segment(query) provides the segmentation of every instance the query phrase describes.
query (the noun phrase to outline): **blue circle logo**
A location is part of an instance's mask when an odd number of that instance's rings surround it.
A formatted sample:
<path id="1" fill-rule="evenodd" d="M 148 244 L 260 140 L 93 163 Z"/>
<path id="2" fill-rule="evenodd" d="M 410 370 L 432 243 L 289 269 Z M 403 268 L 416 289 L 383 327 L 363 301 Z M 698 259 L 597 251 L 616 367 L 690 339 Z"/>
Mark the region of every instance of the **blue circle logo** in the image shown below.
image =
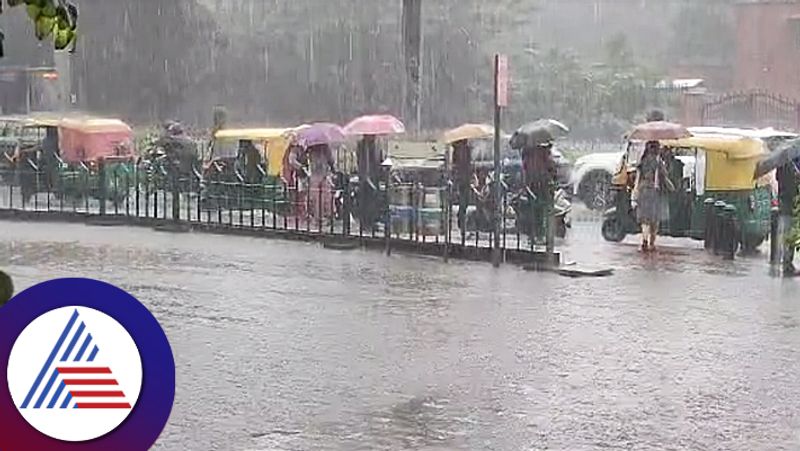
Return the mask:
<path id="1" fill-rule="evenodd" d="M 11 451 L 34 449 L 61 450 L 104 450 L 137 451 L 149 449 L 160 435 L 170 415 L 175 396 L 175 369 L 174 358 L 165 333 L 155 318 L 141 303 L 128 293 L 107 283 L 88 279 L 60 279 L 42 283 L 20 293 L 0 310 L 0 361 L 5 369 L 7 384 L 0 388 L 0 422 L 5 430 L 13 430 L 15 434 L 0 434 L 0 450 Z"/>

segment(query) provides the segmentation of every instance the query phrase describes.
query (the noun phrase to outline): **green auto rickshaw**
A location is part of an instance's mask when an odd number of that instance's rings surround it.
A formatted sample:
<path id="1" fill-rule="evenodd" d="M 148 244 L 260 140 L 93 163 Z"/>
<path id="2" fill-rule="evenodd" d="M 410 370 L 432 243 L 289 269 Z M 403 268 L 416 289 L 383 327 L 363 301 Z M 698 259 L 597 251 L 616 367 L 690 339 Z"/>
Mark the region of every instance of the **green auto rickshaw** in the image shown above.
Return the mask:
<path id="1" fill-rule="evenodd" d="M 768 236 L 770 228 L 770 213 L 774 196 L 773 184 L 770 176 L 754 179 L 756 165 L 767 152 L 765 143 L 760 139 L 732 135 L 712 134 L 702 135 L 696 134 L 692 137 L 676 140 L 661 141 L 661 145 L 666 149 L 668 168 L 675 190 L 668 193 L 669 216 L 660 226 L 659 235 L 703 240 L 705 236 L 705 210 L 707 202 L 721 202 L 735 208 L 740 246 L 744 251 L 753 251 L 763 243 Z M 615 205 L 605 212 L 602 233 L 606 241 L 621 242 L 627 235 L 641 233 L 631 206 L 631 198 L 635 165 L 643 143 L 630 143 L 612 187 L 616 195 Z"/>

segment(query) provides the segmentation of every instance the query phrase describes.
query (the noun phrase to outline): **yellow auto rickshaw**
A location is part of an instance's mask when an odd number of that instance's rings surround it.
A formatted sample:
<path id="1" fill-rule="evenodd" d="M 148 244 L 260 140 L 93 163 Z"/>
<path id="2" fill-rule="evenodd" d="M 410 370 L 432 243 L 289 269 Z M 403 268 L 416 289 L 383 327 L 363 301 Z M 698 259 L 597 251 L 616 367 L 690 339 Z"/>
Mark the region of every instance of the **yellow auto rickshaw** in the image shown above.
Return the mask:
<path id="1" fill-rule="evenodd" d="M 255 205 L 269 208 L 282 188 L 280 179 L 283 157 L 290 144 L 289 132 L 293 129 L 275 128 L 248 128 L 244 129 L 222 129 L 215 133 L 204 158 L 201 202 L 207 209 L 222 206 L 226 208 L 250 208 Z M 282 200 L 277 204 L 282 205 Z"/>
<path id="2" fill-rule="evenodd" d="M 661 225 L 659 233 L 667 236 L 703 239 L 705 234 L 705 205 L 709 199 L 735 208 L 738 227 L 738 240 L 743 250 L 750 251 L 761 245 L 769 234 L 770 212 L 774 194 L 769 178 L 754 179 L 755 167 L 767 151 L 765 143 L 760 139 L 732 135 L 704 134 L 677 140 L 661 141 L 662 147 L 667 150 L 669 170 L 677 180 L 673 180 L 676 189 L 668 194 L 669 216 Z M 640 146 L 629 145 L 617 178 L 615 205 L 606 212 L 602 230 L 604 238 L 609 241 L 620 242 L 626 235 L 639 233 L 639 226 L 636 222 L 630 203 L 633 174 Z"/>

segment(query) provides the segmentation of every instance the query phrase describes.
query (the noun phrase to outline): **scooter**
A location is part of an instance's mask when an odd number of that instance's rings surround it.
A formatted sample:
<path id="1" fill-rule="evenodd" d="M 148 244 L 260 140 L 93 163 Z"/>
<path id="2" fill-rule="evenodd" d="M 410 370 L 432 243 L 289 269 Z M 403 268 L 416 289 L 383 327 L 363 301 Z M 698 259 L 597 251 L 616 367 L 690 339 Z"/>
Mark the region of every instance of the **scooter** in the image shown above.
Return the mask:
<path id="1" fill-rule="evenodd" d="M 562 239 L 566 237 L 568 229 L 572 227 L 570 215 L 572 209 L 572 205 L 563 189 L 559 188 L 554 194 L 554 204 L 553 208 L 555 231 L 555 236 Z M 517 229 L 526 233 L 531 233 L 533 222 L 531 200 L 536 197 L 531 191 L 526 188 L 512 199 L 511 204 L 515 212 L 517 220 Z"/>

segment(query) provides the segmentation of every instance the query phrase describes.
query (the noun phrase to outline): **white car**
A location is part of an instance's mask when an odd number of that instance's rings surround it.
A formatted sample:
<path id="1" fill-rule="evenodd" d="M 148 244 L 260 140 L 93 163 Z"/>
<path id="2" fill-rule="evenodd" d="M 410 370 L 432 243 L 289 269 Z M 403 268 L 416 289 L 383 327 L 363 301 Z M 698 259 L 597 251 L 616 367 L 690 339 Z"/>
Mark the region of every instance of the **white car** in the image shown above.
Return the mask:
<path id="1" fill-rule="evenodd" d="M 613 201 L 610 188 L 613 175 L 620 167 L 624 152 L 605 152 L 586 155 L 576 160 L 572 168 L 571 187 L 573 196 L 579 199 L 588 207 L 593 210 L 602 210 Z"/>

